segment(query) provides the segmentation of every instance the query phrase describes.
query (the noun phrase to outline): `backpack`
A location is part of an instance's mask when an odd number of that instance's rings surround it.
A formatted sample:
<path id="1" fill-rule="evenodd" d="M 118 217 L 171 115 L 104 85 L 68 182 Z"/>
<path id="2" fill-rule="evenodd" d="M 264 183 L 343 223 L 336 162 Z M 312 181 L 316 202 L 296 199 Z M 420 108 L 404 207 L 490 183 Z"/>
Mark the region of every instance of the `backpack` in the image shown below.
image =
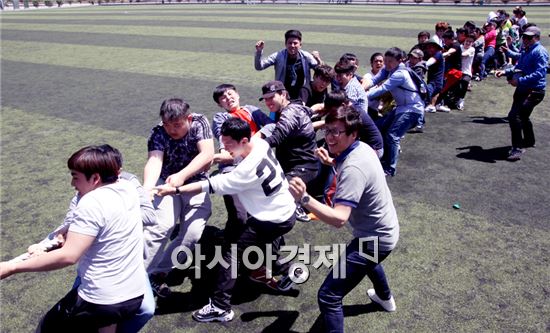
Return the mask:
<path id="1" fill-rule="evenodd" d="M 400 87 L 402 89 L 413 92 L 417 92 L 420 96 L 425 105 L 429 105 L 431 101 L 431 92 L 427 84 L 421 76 L 409 67 L 406 67 L 401 70 L 405 70 L 410 76 L 417 90 L 408 89 L 410 88 Z"/>

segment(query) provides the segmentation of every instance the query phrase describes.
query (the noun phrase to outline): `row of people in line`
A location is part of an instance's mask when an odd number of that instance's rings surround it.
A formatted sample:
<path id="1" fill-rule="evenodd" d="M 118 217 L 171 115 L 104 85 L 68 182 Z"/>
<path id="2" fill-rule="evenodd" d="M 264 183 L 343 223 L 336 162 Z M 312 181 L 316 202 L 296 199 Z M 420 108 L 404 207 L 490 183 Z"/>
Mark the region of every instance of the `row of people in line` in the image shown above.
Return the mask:
<path id="1" fill-rule="evenodd" d="M 383 239 L 383 251 L 391 251 L 397 240 L 398 226 L 387 184 L 379 176 L 395 174 L 400 140 L 406 131 L 415 125 L 423 114 L 425 103 L 422 93 L 403 60 L 403 51 L 392 47 L 384 53 L 384 66 L 373 76 L 363 81 L 368 93 L 356 78 L 357 60 L 346 53 L 333 68 L 316 64 L 313 80 L 299 89 L 294 85 L 303 78 L 296 73 L 296 63 L 304 64 L 300 55 L 301 37 L 291 30 L 286 52 L 298 55 L 292 67 L 284 66 L 282 81 L 271 81 L 262 86 L 262 98 L 273 117 L 269 117 L 256 107 L 240 105 L 240 98 L 234 86 L 225 84 L 217 87 L 213 92 L 214 101 L 225 110 L 214 116 L 212 128 L 204 115 L 192 113 L 184 100 L 176 98 L 163 101 L 160 112 L 162 123 L 153 128 L 148 143 L 149 156 L 144 171 L 145 198 L 151 198 L 156 222 L 145 227 L 144 237 L 144 245 L 131 247 L 143 253 L 145 270 L 157 295 L 165 298 L 170 292 L 164 280 L 174 264 L 173 254 L 180 245 L 192 249 L 200 238 L 212 210 L 208 192 L 223 193 L 228 215 L 224 257 L 233 260 L 226 244 L 237 242 L 241 251 L 252 244 L 272 244 L 275 255 L 301 209 L 309 210 L 323 221 L 339 226 L 349 219 L 357 235 L 375 236 Z M 70 305 L 80 297 L 93 304 L 107 304 L 96 293 L 107 292 L 93 284 L 95 261 L 88 250 L 111 252 L 115 247 L 74 247 L 76 239 L 84 245 L 93 243 L 105 226 L 96 224 L 89 230 L 76 224 L 56 233 L 50 241 L 56 242 L 57 235 L 67 234 L 60 252 L 54 251 L 19 262 L 2 263 L 2 277 L 18 272 L 63 267 L 86 254 L 91 256 L 79 269 L 77 286 L 63 302 Z M 518 120 L 511 123 L 514 148 L 523 149 L 529 139 L 534 145 L 534 134 L 525 125 L 531 110 L 544 98 L 544 89 L 539 67 L 547 69 L 548 55 L 538 42 L 540 29 L 528 26 L 522 36 L 524 46 L 517 65 L 525 72 L 509 80 L 522 94 L 516 112 Z M 79 198 L 105 185 L 124 183 L 117 181 L 122 159 L 112 147 L 99 146 L 78 151 L 69 161 L 78 202 L 70 221 L 93 222 L 98 216 L 87 217 L 96 207 L 87 208 Z M 319 305 L 329 327 L 341 327 L 341 298 L 367 274 L 373 281 L 376 292 L 369 291 L 370 298 L 390 312 L 395 306 L 379 265 L 365 265 L 359 272 L 357 281 L 337 292 L 340 282 L 327 279 L 319 295 Z M 234 282 L 222 268 L 212 302 L 193 315 L 200 321 L 230 320 L 233 316 L 229 303 Z M 372 126 L 374 122 L 368 111 L 368 102 L 390 92 L 397 105 L 378 121 L 380 127 Z M 127 320 L 138 312 L 150 319 L 150 307 L 144 306 L 144 293 L 131 299 L 117 294 L 116 298 L 132 302 L 130 311 L 125 304 L 108 307 L 107 312 L 129 311 L 122 316 Z M 376 183 L 375 190 L 385 193 L 379 207 L 365 207 L 363 200 L 372 195 L 373 187 L 355 188 L 348 186 L 358 176 Z M 288 275 L 288 267 L 282 266 L 269 272 L 265 269 L 246 273 L 255 281 L 277 287 L 274 275 Z M 293 101 L 289 91 L 294 89 L 296 96 L 313 96 L 319 87 L 329 87 L 328 77 L 336 92 L 324 92 L 324 97 L 305 101 L 312 107 Z M 324 126 L 326 146 L 317 148 L 315 129 Z M 220 163 L 221 176 L 209 178 L 207 171 L 213 161 Z M 305 194 L 307 189 L 321 187 L 321 203 Z M 142 274 L 136 288 L 146 284 L 146 274 L 129 263 L 133 274 Z M 329 167 L 328 175 L 319 179 L 320 161 Z M 428 53 L 439 48 L 429 41 L 423 44 Z M 169 239 L 178 221 L 181 226 L 175 240 Z M 413 66 L 411 56 L 421 56 L 416 47 L 409 54 L 409 65 Z M 324 122 L 312 122 L 313 114 L 325 116 Z M 384 215 L 369 216 L 375 208 L 385 211 Z M 220 141 L 220 151 L 215 153 L 213 137 Z M 352 171 L 352 166 L 367 162 L 364 169 Z M 176 261 L 186 262 L 185 252 L 179 252 Z M 349 246 L 351 252 L 357 254 L 355 247 L 357 236 Z M 45 318 L 46 325 L 60 316 L 54 315 Z M 63 265 L 51 264 L 54 258 L 63 260 Z M 515 72 L 510 70 L 498 72 L 497 77 Z M 89 159 L 98 163 L 90 172 Z M 383 232 L 377 223 L 389 228 L 391 232 Z M 262 43 L 257 43 L 257 49 L 261 56 Z M 299 39 L 300 45 L 292 44 L 291 39 Z M 297 76 L 286 82 L 289 73 Z M 289 200 L 288 187 L 295 200 Z M 102 214 L 112 212 L 99 207 Z M 282 200 L 273 200 L 278 193 Z M 372 173 L 371 178 L 360 172 Z M 111 171 L 104 173 L 107 164 Z M 380 131 L 384 133 L 382 146 Z M 294 87 L 290 90 L 284 82 Z M 107 162 L 116 158 L 119 162 Z"/>
<path id="2" fill-rule="evenodd" d="M 73 176 L 72 184 L 77 190 L 76 205 L 67 216 L 68 227 L 54 237 L 63 234 L 65 240 L 59 249 L 36 255 L 26 260 L 0 264 L 1 278 L 20 272 L 57 269 L 80 260 L 78 272 L 79 284 L 44 317 L 41 327 L 44 332 L 60 327 L 74 328 L 86 324 L 86 328 L 108 332 L 122 326 L 124 320 L 135 322 L 145 304 L 146 269 L 154 281 L 162 271 L 166 255 L 172 256 L 174 245 L 192 248 L 192 241 L 184 244 L 191 225 L 203 226 L 210 210 L 208 193 L 224 194 L 242 209 L 235 217 L 232 232 L 226 233 L 226 245 L 236 241 L 239 258 L 248 246 L 272 244 L 275 254 L 283 236 L 294 226 L 296 201 L 328 223 L 340 227 L 349 220 L 354 230 L 354 239 L 347 248 L 345 283 L 329 274 L 319 293 L 319 302 L 328 330 L 343 329 L 342 299 L 366 274 L 373 282 L 374 288 L 368 292 L 370 298 L 388 311 L 395 311 L 395 304 L 380 262 L 393 250 L 398 238 L 397 218 L 377 153 L 367 145 L 357 140 L 362 123 L 361 115 L 352 106 L 341 105 L 327 116 L 325 128 L 328 151 L 323 148 L 314 148 L 314 152 L 335 168 L 337 174 L 332 206 L 327 206 L 306 194 L 307 175 L 301 177 L 286 172 L 276 156 L 285 150 L 273 152 L 271 148 L 283 129 L 276 125 L 263 135 L 262 128 L 253 120 L 252 115 L 239 106 L 236 91 L 231 87 L 222 87 L 223 92 L 217 100 L 233 105 L 219 130 L 222 149 L 216 157 L 231 169 L 213 177 L 201 176 L 205 166 L 201 164 L 195 173 L 189 171 L 211 143 L 212 132 L 205 125 L 201 115 L 190 113 L 188 105 L 182 99 L 171 99 L 164 102 L 161 108 L 162 125 L 155 127 L 149 140 L 150 157 L 145 170 L 154 159 L 159 157 L 161 164 L 158 177 L 167 176 L 150 188 L 145 187 L 145 197 L 155 193 L 153 205 L 157 222 L 147 228 L 150 235 L 158 234 L 168 224 L 173 228 L 179 218 L 180 234 L 168 245 L 156 246 L 154 237 L 144 237 L 141 229 L 138 194 L 134 188 L 118 178 L 122 159 L 110 145 L 87 147 L 74 154 L 67 163 Z M 234 281 L 230 268 L 220 267 L 216 288 L 209 304 L 193 314 L 194 319 L 201 321 L 228 321 L 234 317 L 230 302 Z M 264 84 L 262 97 L 272 111 L 280 111 L 280 118 L 298 122 L 302 120 L 307 128 L 314 130 L 309 116 L 299 117 L 295 104 L 289 103 L 288 94 L 281 82 L 274 81 Z M 359 247 L 360 237 L 377 237 L 378 248 L 362 249 L 372 257 L 379 256 L 375 262 L 365 258 Z M 179 156 L 179 160 L 170 160 L 168 154 L 188 146 L 196 146 L 195 157 Z M 264 271 L 264 281 L 278 274 L 288 275 L 288 264 L 278 266 L 276 261 L 272 272 Z M 173 214 L 170 222 L 160 222 L 166 199 Z M 239 259 L 225 246 L 223 255 L 227 263 L 236 263 Z M 174 163 L 186 163 L 177 173 L 163 173 L 165 168 L 174 167 Z M 260 130 L 252 137 L 252 127 Z M 133 285 L 121 288 L 123 282 Z M 60 259 L 62 264 L 51 264 Z M 293 160 L 291 151 L 287 158 Z M 214 160 L 213 152 L 208 159 Z M 70 260 L 62 259 L 69 254 Z"/>

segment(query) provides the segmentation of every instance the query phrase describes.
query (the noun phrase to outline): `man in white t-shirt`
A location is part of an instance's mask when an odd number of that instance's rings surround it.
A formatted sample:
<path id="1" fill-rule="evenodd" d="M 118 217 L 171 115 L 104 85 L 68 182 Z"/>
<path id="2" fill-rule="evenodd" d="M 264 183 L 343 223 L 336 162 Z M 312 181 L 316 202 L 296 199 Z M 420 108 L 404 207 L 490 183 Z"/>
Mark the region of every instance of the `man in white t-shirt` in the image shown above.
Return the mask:
<path id="1" fill-rule="evenodd" d="M 72 332 L 92 332 L 109 327 L 132 317 L 139 310 L 146 287 L 146 275 L 143 262 L 143 236 L 140 205 L 136 189 L 129 182 L 118 182 L 119 167 L 114 150 L 105 146 L 90 146 L 80 149 L 69 158 L 68 167 L 71 171 L 73 185 L 81 198 L 74 210 L 73 219 L 69 227 L 64 245 L 58 249 L 21 262 L 0 263 L 0 278 L 5 278 L 15 273 L 37 271 L 46 271 L 60 269 L 78 262 L 78 274 L 82 280 L 78 288 L 72 290 L 45 315 L 39 329 L 43 332 L 65 331 Z"/>
<path id="2" fill-rule="evenodd" d="M 168 184 L 156 188 L 159 195 L 167 195 L 205 192 L 236 195 L 249 215 L 245 229 L 237 242 L 237 258 L 226 252 L 223 256 L 224 261 L 229 264 L 226 268 L 220 264 L 216 287 L 210 302 L 201 309 L 193 313 L 193 318 L 200 322 L 229 321 L 233 319 L 234 313 L 231 309 L 230 301 L 236 277 L 232 275 L 232 266 L 237 265 L 241 260 L 244 250 L 252 246 L 257 246 L 262 249 L 266 248 L 266 244 L 272 244 L 274 254 L 278 253 L 278 248 L 282 241 L 282 236 L 290 231 L 294 225 L 296 220 L 295 211 L 296 205 L 294 199 L 288 190 L 288 183 L 281 167 L 268 143 L 262 139 L 256 137 L 251 140 L 251 133 L 249 125 L 243 120 L 238 118 L 230 118 L 223 123 L 221 130 L 221 140 L 225 148 L 233 158 L 243 158 L 231 172 L 217 175 L 207 180 L 178 187 L 174 187 Z M 272 266 L 272 276 L 288 274 L 289 263 L 281 264 L 276 260 L 272 262 L 265 262 L 267 267 Z"/>

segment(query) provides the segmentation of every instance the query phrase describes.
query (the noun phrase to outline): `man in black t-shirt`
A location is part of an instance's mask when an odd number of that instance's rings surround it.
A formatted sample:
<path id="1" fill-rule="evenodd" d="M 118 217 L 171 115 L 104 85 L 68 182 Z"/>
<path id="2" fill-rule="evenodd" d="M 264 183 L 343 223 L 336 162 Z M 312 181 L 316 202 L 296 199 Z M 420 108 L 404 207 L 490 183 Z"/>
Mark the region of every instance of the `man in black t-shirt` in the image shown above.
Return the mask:
<path id="1" fill-rule="evenodd" d="M 324 103 L 325 98 L 328 92 L 328 87 L 336 75 L 334 70 L 331 66 L 322 64 L 316 67 L 314 73 L 313 80 L 309 83 L 301 88 L 299 96 L 300 100 L 307 106 L 311 108 L 314 112 L 323 107 L 322 103 Z"/>

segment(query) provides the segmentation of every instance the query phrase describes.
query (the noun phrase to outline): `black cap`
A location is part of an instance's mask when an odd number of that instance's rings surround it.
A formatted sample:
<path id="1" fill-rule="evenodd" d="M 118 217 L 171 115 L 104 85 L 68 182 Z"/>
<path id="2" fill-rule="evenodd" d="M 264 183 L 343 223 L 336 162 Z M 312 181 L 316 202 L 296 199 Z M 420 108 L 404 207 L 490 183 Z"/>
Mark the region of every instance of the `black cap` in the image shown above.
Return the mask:
<path id="1" fill-rule="evenodd" d="M 270 81 L 263 85 L 262 88 L 262 97 L 259 98 L 260 102 L 261 101 L 266 98 L 268 98 L 274 96 L 275 94 L 286 90 L 286 88 L 284 85 L 281 81 L 273 80 L 275 81 Z"/>

